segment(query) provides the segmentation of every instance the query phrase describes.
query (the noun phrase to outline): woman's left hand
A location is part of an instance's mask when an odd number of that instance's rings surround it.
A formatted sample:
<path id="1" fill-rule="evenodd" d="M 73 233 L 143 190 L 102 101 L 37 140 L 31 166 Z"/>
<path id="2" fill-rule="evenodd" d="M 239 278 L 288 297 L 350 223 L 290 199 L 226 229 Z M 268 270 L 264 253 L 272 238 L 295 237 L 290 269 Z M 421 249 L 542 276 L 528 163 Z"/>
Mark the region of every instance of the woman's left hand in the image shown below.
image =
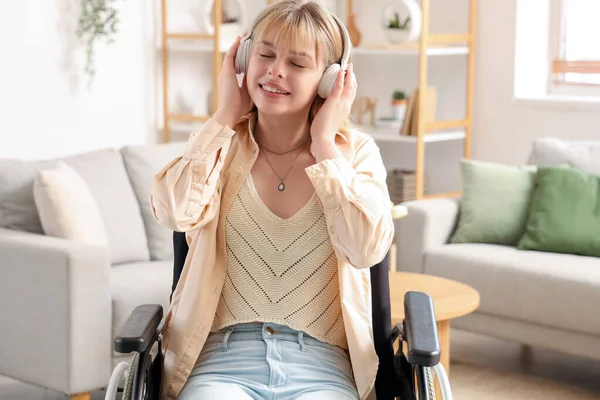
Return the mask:
<path id="1" fill-rule="evenodd" d="M 310 133 L 313 141 L 333 141 L 337 132 L 349 115 L 356 95 L 357 84 L 355 76 L 353 72 L 353 66 L 351 62 L 348 66 L 346 75 L 340 68 L 335 86 L 331 94 L 327 98 L 315 117 L 311 125 Z"/>

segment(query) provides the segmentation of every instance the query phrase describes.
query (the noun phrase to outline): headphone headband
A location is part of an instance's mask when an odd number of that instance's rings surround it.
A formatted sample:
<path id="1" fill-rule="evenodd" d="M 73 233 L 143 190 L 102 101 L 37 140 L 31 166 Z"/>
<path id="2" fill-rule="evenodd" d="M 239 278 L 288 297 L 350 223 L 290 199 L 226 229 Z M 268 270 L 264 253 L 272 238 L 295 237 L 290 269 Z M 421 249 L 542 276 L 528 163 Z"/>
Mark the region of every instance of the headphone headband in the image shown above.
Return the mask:
<path id="1" fill-rule="evenodd" d="M 351 46 L 351 42 L 348 31 L 342 21 L 331 11 L 327 10 L 336 22 L 338 26 L 341 31 L 342 39 L 343 51 L 342 56 L 340 61 L 341 67 L 345 72 L 349 61 Z M 251 24 L 247 34 L 242 40 L 243 41 L 247 40 L 251 37 L 256 26 L 260 20 L 259 18 L 260 14 L 256 17 L 255 17 Z"/>
<path id="2" fill-rule="evenodd" d="M 334 18 L 338 25 L 342 33 L 343 51 L 341 61 L 341 68 L 345 71 L 347 67 L 349 61 L 351 45 L 351 42 L 348 31 L 342 21 L 332 12 L 329 14 Z"/>

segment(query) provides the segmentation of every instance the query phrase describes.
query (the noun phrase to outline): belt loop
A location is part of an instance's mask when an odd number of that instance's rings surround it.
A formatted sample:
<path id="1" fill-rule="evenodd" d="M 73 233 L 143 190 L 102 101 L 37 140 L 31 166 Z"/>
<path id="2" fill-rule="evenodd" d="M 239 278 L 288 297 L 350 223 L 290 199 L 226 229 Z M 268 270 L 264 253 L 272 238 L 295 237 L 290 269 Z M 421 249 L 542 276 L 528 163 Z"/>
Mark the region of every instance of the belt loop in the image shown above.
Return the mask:
<path id="1" fill-rule="evenodd" d="M 228 350 L 228 341 L 229 337 L 233 331 L 235 329 L 232 327 L 230 327 L 226 333 L 225 333 L 222 345 L 222 351 L 225 352 Z"/>
<path id="2" fill-rule="evenodd" d="M 306 346 L 304 342 L 304 332 L 302 331 L 298 331 L 298 341 L 301 347 L 301 351 L 305 352 L 306 350 Z"/>

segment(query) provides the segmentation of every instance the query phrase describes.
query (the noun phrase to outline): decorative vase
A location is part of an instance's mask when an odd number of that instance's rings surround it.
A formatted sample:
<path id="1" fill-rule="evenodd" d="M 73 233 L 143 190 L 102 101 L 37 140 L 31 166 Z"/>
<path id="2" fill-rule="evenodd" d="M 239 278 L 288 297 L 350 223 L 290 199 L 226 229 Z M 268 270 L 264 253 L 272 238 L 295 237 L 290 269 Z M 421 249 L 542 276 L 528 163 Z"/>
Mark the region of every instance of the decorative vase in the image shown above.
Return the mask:
<path id="1" fill-rule="evenodd" d="M 417 0 L 392 0 L 384 5 L 382 15 L 385 34 L 388 41 L 395 44 L 415 41 L 419 39 L 421 32 L 422 18 L 422 14 L 420 6 Z M 397 19 L 401 13 L 405 17 L 404 20 L 409 19 L 409 22 L 404 26 L 391 26 L 394 18 Z"/>
<path id="2" fill-rule="evenodd" d="M 234 0 L 240 11 L 238 18 L 222 18 L 222 22 L 220 28 L 220 32 L 221 42 L 231 44 L 235 39 L 237 35 L 243 35 L 247 22 L 247 12 L 245 2 L 242 0 Z M 213 13 L 214 0 L 206 0 L 206 6 L 204 14 L 204 23 L 207 33 L 214 34 L 215 30 L 213 23 L 212 13 Z M 226 14 L 225 6 L 227 2 L 224 1 L 222 7 L 222 12 Z"/>
<path id="3" fill-rule="evenodd" d="M 395 119 L 404 119 L 406 114 L 407 102 L 406 98 L 403 100 L 393 100 L 392 103 L 392 114 Z"/>
<path id="4" fill-rule="evenodd" d="M 408 30 L 402 29 L 391 28 L 387 28 L 385 31 L 387 39 L 390 43 L 398 44 L 407 42 L 409 41 L 410 33 Z"/>

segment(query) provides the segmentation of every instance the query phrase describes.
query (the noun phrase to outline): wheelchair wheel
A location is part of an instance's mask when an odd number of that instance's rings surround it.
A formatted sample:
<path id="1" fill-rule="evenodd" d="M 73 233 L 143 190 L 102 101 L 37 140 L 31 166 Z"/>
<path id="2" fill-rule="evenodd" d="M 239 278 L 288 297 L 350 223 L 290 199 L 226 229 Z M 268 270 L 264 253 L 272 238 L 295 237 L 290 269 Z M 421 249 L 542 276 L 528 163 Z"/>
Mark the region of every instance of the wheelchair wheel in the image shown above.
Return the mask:
<path id="1" fill-rule="evenodd" d="M 121 400 L 132 400 L 132 391 L 134 380 L 135 374 L 139 361 L 139 353 L 134 353 L 134 354 L 128 368 L 126 378 L 126 382 L 124 387 L 123 394 Z"/>
<path id="2" fill-rule="evenodd" d="M 436 399 L 436 395 L 434 383 L 434 377 L 432 372 L 432 368 L 426 366 L 425 371 L 425 376 L 427 385 L 427 389 L 429 393 L 429 398 L 430 400 L 434 400 Z"/>
<path id="3" fill-rule="evenodd" d="M 132 396 L 132 390 L 136 368 L 139 362 L 139 353 L 136 352 L 129 363 L 124 361 L 119 363 L 111 375 L 107 389 L 106 388 L 105 400 L 119 400 L 117 394 L 120 390 L 118 386 L 124 375 L 126 379 L 125 386 L 120 400 L 131 400 Z"/>

